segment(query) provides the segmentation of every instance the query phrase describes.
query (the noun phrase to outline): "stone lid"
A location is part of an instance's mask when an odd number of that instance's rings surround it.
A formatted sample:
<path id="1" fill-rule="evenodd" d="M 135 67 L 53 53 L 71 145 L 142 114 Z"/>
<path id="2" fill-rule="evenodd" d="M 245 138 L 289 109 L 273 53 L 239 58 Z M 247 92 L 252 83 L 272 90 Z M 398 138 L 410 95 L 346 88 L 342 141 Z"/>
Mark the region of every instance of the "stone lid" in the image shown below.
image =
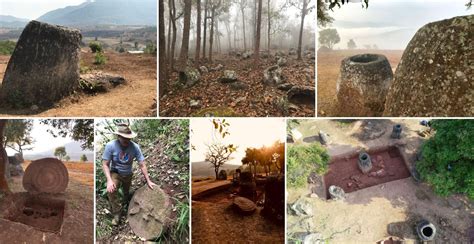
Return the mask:
<path id="1" fill-rule="evenodd" d="M 136 190 L 129 204 L 127 219 L 131 228 L 136 235 L 146 240 L 152 240 L 158 238 L 166 228 L 170 222 L 171 206 L 170 197 L 161 189 L 157 186 L 152 190 L 146 185 Z"/>
<path id="2" fill-rule="evenodd" d="M 63 162 L 55 158 L 42 158 L 44 159 L 35 160 L 30 163 L 26 169 L 23 178 L 23 185 L 24 189 L 31 193 L 60 193 L 65 191 L 67 187 L 69 179 L 68 172 L 66 167 Z"/>

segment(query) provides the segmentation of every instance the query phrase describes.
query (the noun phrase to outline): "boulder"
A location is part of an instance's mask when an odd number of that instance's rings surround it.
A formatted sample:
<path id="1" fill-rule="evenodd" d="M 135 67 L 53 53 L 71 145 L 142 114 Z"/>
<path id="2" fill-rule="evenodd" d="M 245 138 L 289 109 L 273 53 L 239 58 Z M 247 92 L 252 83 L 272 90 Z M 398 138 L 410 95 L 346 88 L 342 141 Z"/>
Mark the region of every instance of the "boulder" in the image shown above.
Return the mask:
<path id="1" fill-rule="evenodd" d="M 31 193 L 60 193 L 65 191 L 67 187 L 69 179 L 68 171 L 63 162 L 55 158 L 42 158 L 44 159 L 35 160 L 30 163 L 26 169 L 22 180 L 23 186 L 25 190 Z"/>
<path id="2" fill-rule="evenodd" d="M 225 67 L 221 64 L 218 64 L 217 66 L 210 69 L 210 71 L 219 71 L 223 69 Z"/>
<path id="3" fill-rule="evenodd" d="M 136 235 L 145 240 L 153 240 L 159 237 L 167 228 L 172 222 L 170 218 L 172 211 L 172 204 L 170 198 L 163 190 L 156 186 L 152 189 L 145 185 L 138 189 L 134 194 L 129 204 L 127 219 L 131 228 Z"/>
<path id="4" fill-rule="evenodd" d="M 81 75 L 79 83 L 80 87 L 84 92 L 89 93 L 104 93 L 117 86 L 126 83 L 125 78 L 121 76 L 110 74 L 105 73 L 98 71 L 99 72 L 94 72 Z"/>
<path id="5" fill-rule="evenodd" d="M 243 197 L 255 200 L 256 196 L 256 183 L 251 172 L 242 172 L 240 175 L 240 180 L 239 184 L 240 186 L 239 195 Z"/>
<path id="6" fill-rule="evenodd" d="M 359 154 L 358 161 L 358 166 L 361 171 L 365 174 L 369 172 L 372 168 L 372 162 L 370 157 L 368 153 L 363 152 Z M 378 175 L 377 172 L 376 175 Z"/>
<path id="7" fill-rule="evenodd" d="M 467 15 L 430 23 L 419 29 L 406 48 L 396 71 L 386 99 L 384 116 L 403 117 L 441 117 L 474 116 L 474 69 L 472 61 L 474 56 L 473 38 L 474 15 Z"/>
<path id="8" fill-rule="evenodd" d="M 237 82 L 233 82 L 229 84 L 230 88 L 234 90 L 244 90 L 249 88 L 249 84 L 248 86 L 245 82 L 239 81 L 235 81 Z"/>
<path id="9" fill-rule="evenodd" d="M 200 66 L 199 69 L 200 73 L 203 74 L 210 72 L 209 71 L 207 67 L 205 66 Z"/>
<path id="10" fill-rule="evenodd" d="M 336 200 L 344 200 L 345 198 L 345 194 L 344 190 L 340 187 L 333 185 L 331 185 L 328 190 L 329 192 L 330 198 Z"/>
<path id="11" fill-rule="evenodd" d="M 312 216 L 313 214 L 311 203 L 307 201 L 307 200 L 303 198 L 299 198 L 299 199 L 294 202 L 294 203 L 290 205 L 290 211 L 293 215 L 300 216 Z"/>
<path id="12" fill-rule="evenodd" d="M 0 100 L 15 107 L 29 107 L 33 105 L 44 106 L 50 106 L 65 96 L 71 94 L 78 85 L 79 77 L 80 45 L 82 36 L 79 31 L 60 26 L 52 25 L 36 21 L 31 21 L 24 29 L 19 39 L 6 69 L 0 93 Z"/>
<path id="13" fill-rule="evenodd" d="M 10 165 L 9 168 L 10 172 L 10 176 L 22 176 L 24 173 L 24 171 L 21 165 Z"/>
<path id="14" fill-rule="evenodd" d="M 277 60 L 277 64 L 279 67 L 286 66 L 287 62 L 287 59 L 283 57 L 281 57 Z"/>
<path id="15" fill-rule="evenodd" d="M 290 83 L 283 83 L 279 85 L 278 84 L 277 89 L 284 91 L 287 91 L 291 89 L 294 85 Z"/>
<path id="16" fill-rule="evenodd" d="M 252 201 L 244 197 L 236 197 L 233 199 L 233 203 L 234 209 L 235 209 L 240 213 L 246 215 L 254 213 L 256 209 L 256 204 Z"/>
<path id="17" fill-rule="evenodd" d="M 227 172 L 224 170 L 220 170 L 218 174 L 218 180 L 227 180 Z"/>
<path id="18" fill-rule="evenodd" d="M 287 93 L 288 100 L 293 103 L 300 104 L 309 104 L 314 105 L 315 103 L 315 88 L 311 86 L 306 86 L 296 85 L 291 88 Z"/>
<path id="19" fill-rule="evenodd" d="M 248 51 L 247 51 L 243 53 L 242 56 L 243 59 L 248 59 L 252 57 L 253 53 L 254 52 Z"/>
<path id="20" fill-rule="evenodd" d="M 231 70 L 225 70 L 223 74 L 223 77 L 219 78 L 219 81 L 222 83 L 229 83 L 236 82 L 238 80 L 236 71 Z"/>
<path id="21" fill-rule="evenodd" d="M 263 82 L 268 85 L 278 85 L 282 83 L 283 81 L 282 71 L 280 67 L 278 65 L 274 65 L 264 70 L 264 78 Z"/>
<path id="22" fill-rule="evenodd" d="M 281 223 L 284 219 L 285 213 L 285 186 L 284 177 L 268 176 L 265 183 L 265 197 L 264 206 L 262 210 L 262 214 L 268 218 Z"/>
<path id="23" fill-rule="evenodd" d="M 348 116 L 381 116 L 383 112 L 386 96 L 393 77 L 393 73 L 390 64 L 385 56 L 377 54 L 361 54 L 346 58 L 341 62 L 340 73 L 336 86 L 338 105 L 343 115 Z"/>
<path id="24" fill-rule="evenodd" d="M 201 76 L 198 70 L 194 68 L 188 67 L 181 71 L 179 73 L 179 81 L 189 87 L 194 85 L 200 81 Z"/>

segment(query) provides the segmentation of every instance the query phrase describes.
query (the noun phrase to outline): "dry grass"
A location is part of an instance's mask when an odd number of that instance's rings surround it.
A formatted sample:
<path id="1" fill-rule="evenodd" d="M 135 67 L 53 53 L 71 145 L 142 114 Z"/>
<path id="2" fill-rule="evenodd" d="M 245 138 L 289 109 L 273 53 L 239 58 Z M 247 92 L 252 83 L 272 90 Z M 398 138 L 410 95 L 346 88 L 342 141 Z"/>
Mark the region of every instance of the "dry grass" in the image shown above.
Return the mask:
<path id="1" fill-rule="evenodd" d="M 113 51 L 104 53 L 107 59 L 106 65 L 98 66 L 93 64 L 94 58 L 93 54 L 83 49 L 81 56 L 81 67 L 87 66 L 90 70 L 98 70 L 123 76 L 129 83 L 115 88 L 107 93 L 94 96 L 82 94 L 76 94 L 61 100 L 55 106 L 37 114 L 33 114 L 30 116 L 49 117 L 57 116 L 66 117 L 140 117 L 156 116 L 156 112 L 152 112 L 157 94 L 157 79 L 156 68 L 157 60 L 156 55 L 151 55 L 145 54 L 139 55 L 135 55 L 124 53 L 121 54 Z M 7 110 L 0 107 L 0 116 L 7 116 L 31 114 L 30 109 L 18 110 Z M 0 79 L 2 81 L 10 56 L 0 55 Z"/>
<path id="2" fill-rule="evenodd" d="M 93 187 L 94 183 L 94 176 L 93 178 L 94 170 L 94 164 L 90 162 L 71 161 L 65 162 L 64 163 L 68 170 L 69 176 L 72 180 L 77 181 L 85 185 Z M 25 170 L 31 162 L 32 161 L 26 160 L 25 161 L 22 166 Z"/>
<path id="3" fill-rule="evenodd" d="M 336 50 L 338 51 L 324 52 L 318 52 L 317 78 L 318 92 L 318 116 L 338 116 L 338 111 L 335 111 L 336 97 L 336 84 L 339 72 L 341 61 L 348 56 L 365 53 L 373 53 L 385 55 L 389 61 L 393 70 L 395 70 L 403 54 L 403 50 Z"/>

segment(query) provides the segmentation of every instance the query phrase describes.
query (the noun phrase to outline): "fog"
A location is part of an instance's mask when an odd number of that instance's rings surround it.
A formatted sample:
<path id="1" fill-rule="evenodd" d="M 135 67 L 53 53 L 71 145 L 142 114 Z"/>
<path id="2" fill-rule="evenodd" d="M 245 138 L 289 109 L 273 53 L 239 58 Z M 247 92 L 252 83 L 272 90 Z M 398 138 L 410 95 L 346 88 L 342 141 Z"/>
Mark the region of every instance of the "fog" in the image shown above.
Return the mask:
<path id="1" fill-rule="evenodd" d="M 418 29 L 427 23 L 454 17 L 456 16 L 473 14 L 473 9 L 467 10 L 465 5 L 468 0 L 436 0 L 432 1 L 410 0 L 370 0 L 368 9 L 362 9 L 361 4 L 353 3 L 344 6 L 339 9 L 336 7 L 333 12 L 329 11 L 330 14 L 335 20 L 330 28 L 336 28 L 341 38 L 340 42 L 333 47 L 336 49 L 346 49 L 348 40 L 353 38 L 360 49 L 366 45 L 377 45 L 379 49 L 404 49 Z"/>
<path id="2" fill-rule="evenodd" d="M 35 19 L 48 12 L 59 8 L 63 8 L 69 6 L 78 5 L 87 1 L 83 0 L 0 0 L 0 15 L 8 15 L 13 16 L 18 18 L 22 18 L 30 20 Z"/>

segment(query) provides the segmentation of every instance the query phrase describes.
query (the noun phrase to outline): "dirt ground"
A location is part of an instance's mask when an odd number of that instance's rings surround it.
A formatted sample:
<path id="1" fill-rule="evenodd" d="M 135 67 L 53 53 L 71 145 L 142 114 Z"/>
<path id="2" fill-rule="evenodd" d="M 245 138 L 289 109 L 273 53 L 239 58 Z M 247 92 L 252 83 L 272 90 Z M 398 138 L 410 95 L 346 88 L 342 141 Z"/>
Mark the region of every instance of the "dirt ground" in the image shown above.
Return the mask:
<path id="1" fill-rule="evenodd" d="M 93 195 L 94 187 L 93 173 L 94 165 L 91 163 L 73 163 L 77 165 L 66 164 L 69 174 L 69 183 L 65 193 L 52 195 L 53 198 L 65 200 L 66 204 L 61 234 L 40 231 L 29 226 L 19 223 L 10 221 L 3 218 L 6 208 L 11 202 L 9 202 L 10 196 L 0 196 L 1 213 L 0 224 L 0 242 L 8 240 L 9 243 L 89 243 L 93 241 L 94 211 Z M 23 189 L 21 177 L 13 177 L 9 183 L 10 188 L 15 195 L 24 194 L 25 190 Z M 22 167 L 26 168 L 27 162 Z"/>
<path id="2" fill-rule="evenodd" d="M 38 112 L 34 112 L 29 109 L 25 109 L 21 110 L 0 108 L 0 116 L 9 116 L 24 115 L 44 117 L 58 116 L 64 117 L 141 117 L 156 116 L 157 77 L 156 72 L 156 55 L 135 55 L 124 53 L 122 54 L 111 51 L 105 53 L 107 60 L 106 64 L 99 66 L 93 64 L 94 58 L 93 54 L 88 51 L 84 50 L 81 53 L 81 68 L 87 67 L 92 70 L 98 70 L 122 76 L 126 79 L 128 83 L 115 88 L 107 93 L 95 95 L 87 95 L 83 93 L 77 93 L 63 99 L 57 103 L 54 107 Z M 0 82 L 3 78 L 10 56 L 0 55 Z"/>
<path id="3" fill-rule="evenodd" d="M 262 207 L 258 206 L 256 211 L 252 215 L 244 216 L 237 214 L 232 207 L 232 198 L 228 196 L 234 191 L 231 187 L 227 189 L 219 191 L 205 197 L 200 197 L 198 201 L 194 201 L 194 197 L 192 203 L 192 243 L 235 243 L 236 241 L 244 243 L 284 243 L 284 226 L 275 223 L 264 218 L 261 214 Z M 194 196 L 194 187 L 210 189 L 204 186 L 203 182 L 193 183 L 192 184 Z M 213 185 L 214 180 L 208 182 Z"/>
<path id="4" fill-rule="evenodd" d="M 315 113 L 314 101 L 301 104 L 296 104 L 281 102 L 282 98 L 286 97 L 286 92 L 278 89 L 274 86 L 267 86 L 262 82 L 263 78 L 264 69 L 276 64 L 277 62 L 273 55 L 265 59 L 261 57 L 261 63 L 256 68 L 252 58 L 243 60 L 238 57 L 229 55 L 217 55 L 212 64 L 208 63 L 201 63 L 210 69 L 220 64 L 224 65 L 222 71 L 211 71 L 202 75 L 200 81 L 192 87 L 188 88 L 179 87 L 175 85 L 170 87 L 170 92 L 160 99 L 160 115 L 172 117 L 193 116 L 203 117 L 208 113 L 218 116 L 239 117 L 289 116 L 298 117 L 313 117 Z M 314 60 L 303 57 L 303 61 L 297 61 L 295 55 L 285 57 L 288 61 L 287 65 L 283 67 L 282 75 L 286 78 L 286 82 L 295 85 L 315 86 L 314 79 Z M 220 83 L 218 80 L 222 75 L 224 70 L 235 70 L 239 80 L 248 85 L 248 89 L 236 90 L 231 89 L 229 85 Z M 178 79 L 177 72 L 173 72 L 170 78 L 170 83 L 176 83 Z M 191 107 L 191 100 L 199 101 L 199 107 Z M 284 107 L 288 110 L 286 113 Z"/>
<path id="5" fill-rule="evenodd" d="M 306 188 L 288 189 L 288 205 L 294 202 L 299 198 L 303 198 L 310 203 L 313 209 L 314 216 L 307 218 L 288 215 L 288 234 L 308 231 L 321 233 L 326 240 L 332 243 L 374 243 L 388 236 L 388 225 L 395 223 L 399 237 L 403 237 L 408 243 L 418 243 L 415 228 L 418 221 L 425 219 L 433 223 L 437 227 L 436 243 L 469 243 L 469 237 L 468 233 L 472 220 L 473 203 L 464 196 L 457 195 L 446 198 L 435 195 L 431 188 L 424 183 L 418 183 L 411 177 L 376 185 L 346 194 L 346 199 L 342 201 L 328 200 L 310 194 L 318 192 L 311 183 Z M 306 120 L 297 128 L 304 136 L 295 143 L 310 143 L 318 139 L 317 134 L 320 129 L 329 134 L 330 143 L 327 147 L 331 157 L 366 148 L 380 146 L 397 145 L 407 160 L 407 167 L 412 169 L 416 152 L 424 139 L 417 134 L 418 130 L 425 128 L 419 124 L 419 120 L 410 120 L 378 120 L 354 121 L 350 123 L 339 120 Z M 403 125 L 402 139 L 390 139 L 392 126 L 397 123 Z M 458 207 L 453 207 L 448 201 L 459 203 Z"/>
<path id="6" fill-rule="evenodd" d="M 403 54 L 403 50 L 334 50 L 336 51 L 324 52 L 318 52 L 317 79 L 318 96 L 317 96 L 318 116 L 322 116 L 335 117 L 344 116 L 343 114 L 339 114 L 335 106 L 337 101 L 336 92 L 336 84 L 339 74 L 341 62 L 344 58 L 358 54 L 367 53 L 373 53 L 385 55 L 389 61 L 394 72 Z"/>

